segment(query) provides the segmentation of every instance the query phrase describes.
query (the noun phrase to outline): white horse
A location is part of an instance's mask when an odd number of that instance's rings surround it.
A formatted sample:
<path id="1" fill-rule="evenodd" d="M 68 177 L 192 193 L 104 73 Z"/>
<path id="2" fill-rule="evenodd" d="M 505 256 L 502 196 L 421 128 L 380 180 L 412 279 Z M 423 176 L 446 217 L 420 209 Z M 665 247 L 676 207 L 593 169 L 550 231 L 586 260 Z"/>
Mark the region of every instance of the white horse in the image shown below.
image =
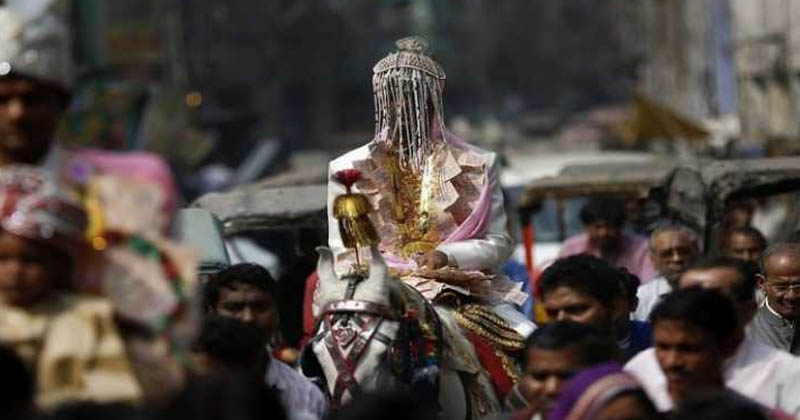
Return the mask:
<path id="1" fill-rule="evenodd" d="M 319 283 L 315 300 L 315 318 L 319 320 L 315 336 L 309 345 L 317 359 L 325 378 L 332 405 L 341 405 L 363 391 L 395 389 L 437 390 L 441 419 L 454 420 L 476 418 L 485 416 L 487 406 L 494 410 L 499 407 L 495 395 L 477 397 L 475 391 L 470 392 L 469 378 L 442 362 L 442 348 L 448 345 L 447 340 L 455 340 L 443 327 L 441 318 L 432 307 L 415 289 L 390 276 L 386 264 L 377 249 L 373 246 L 368 277 L 345 276 L 340 280 L 334 273 L 333 255 L 328 248 L 320 247 L 318 265 Z M 423 347 L 413 345 L 415 338 L 427 334 L 439 347 L 430 352 L 439 362 L 432 366 L 420 353 Z M 484 402 L 488 397 L 494 400 L 488 405 Z M 482 370 L 474 376 L 486 374 Z M 478 405 L 483 405 L 482 409 L 474 409 Z"/>

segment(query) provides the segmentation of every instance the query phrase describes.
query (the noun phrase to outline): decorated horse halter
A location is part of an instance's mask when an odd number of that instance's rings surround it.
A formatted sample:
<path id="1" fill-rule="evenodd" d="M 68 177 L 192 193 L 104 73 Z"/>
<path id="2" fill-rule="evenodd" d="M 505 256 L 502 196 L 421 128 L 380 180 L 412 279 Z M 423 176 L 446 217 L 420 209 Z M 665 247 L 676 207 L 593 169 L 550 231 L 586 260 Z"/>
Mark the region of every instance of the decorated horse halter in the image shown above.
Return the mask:
<path id="1" fill-rule="evenodd" d="M 345 391 L 349 391 L 353 395 L 361 391 L 355 376 L 356 369 L 371 341 L 377 339 L 390 347 L 393 343 L 390 338 L 378 332 L 380 327 L 385 319 L 396 320 L 400 318 L 392 309 L 385 305 L 364 301 L 349 299 L 344 299 L 328 303 L 322 310 L 321 318 L 323 325 L 324 343 L 337 371 L 337 376 L 332 395 L 332 404 L 337 407 L 340 403 Z M 343 326 L 335 325 L 338 316 L 344 316 Z M 351 314 L 359 314 L 354 317 L 347 316 Z M 349 352 L 344 351 L 350 346 Z"/>
<path id="2" fill-rule="evenodd" d="M 411 382 L 416 369 L 437 365 L 440 359 L 442 350 L 442 328 L 432 308 L 420 295 L 421 302 L 426 302 L 426 310 L 431 321 L 427 332 L 423 331 L 418 313 L 415 309 L 405 308 L 402 312 L 387 305 L 353 299 L 355 288 L 358 281 L 358 277 L 350 277 L 345 299 L 330 302 L 323 307 L 320 316 L 322 328 L 313 341 L 317 342 L 323 340 L 337 372 L 337 376 L 331 397 L 331 403 L 334 408 L 339 406 L 346 390 L 355 395 L 360 392 L 360 387 L 355 377 L 355 372 L 367 349 L 373 340 L 379 341 L 388 347 L 393 364 L 392 369 L 404 382 Z M 385 320 L 400 322 L 400 330 L 394 339 L 378 331 Z M 405 290 L 409 293 L 416 293 L 416 290 Z M 344 351 L 349 347 L 349 352 Z"/>

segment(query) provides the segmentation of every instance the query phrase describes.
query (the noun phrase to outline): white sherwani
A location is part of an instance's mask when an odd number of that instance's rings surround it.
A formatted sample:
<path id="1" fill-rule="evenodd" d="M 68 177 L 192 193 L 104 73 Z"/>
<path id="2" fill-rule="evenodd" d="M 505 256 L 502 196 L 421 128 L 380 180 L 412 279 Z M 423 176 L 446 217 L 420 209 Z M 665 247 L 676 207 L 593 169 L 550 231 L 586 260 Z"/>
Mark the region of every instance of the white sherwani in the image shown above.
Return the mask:
<path id="1" fill-rule="evenodd" d="M 451 265 L 464 270 L 493 269 L 510 256 L 513 250 L 513 243 L 506 229 L 507 219 L 504 208 L 503 194 L 497 176 L 496 154 L 473 146 L 467 146 L 472 154 L 480 157 L 487 165 L 489 169 L 488 178 L 491 190 L 491 208 L 487 231 L 483 237 L 437 245 L 436 249 L 447 255 Z M 329 163 L 328 202 L 329 245 L 337 259 L 347 251 L 342 242 L 336 220 L 332 214 L 332 207 L 334 199 L 339 195 L 345 193 L 344 187 L 333 180 L 333 174 L 344 169 L 352 169 L 354 162 L 370 158 L 369 143 L 339 157 Z M 459 166 L 475 165 L 465 158 L 458 161 Z M 358 192 L 358 187 L 353 189 Z"/>
<path id="2" fill-rule="evenodd" d="M 786 352 L 778 350 L 750 339 L 745 338 L 733 356 L 725 362 L 724 369 L 725 384 L 729 388 L 767 407 L 779 409 L 796 417 L 800 412 L 800 359 Z M 673 409 L 674 405 L 668 393 L 666 379 L 656 359 L 655 350 L 651 348 L 640 353 L 625 365 L 625 370 L 637 378 L 650 398 L 661 412 Z"/>

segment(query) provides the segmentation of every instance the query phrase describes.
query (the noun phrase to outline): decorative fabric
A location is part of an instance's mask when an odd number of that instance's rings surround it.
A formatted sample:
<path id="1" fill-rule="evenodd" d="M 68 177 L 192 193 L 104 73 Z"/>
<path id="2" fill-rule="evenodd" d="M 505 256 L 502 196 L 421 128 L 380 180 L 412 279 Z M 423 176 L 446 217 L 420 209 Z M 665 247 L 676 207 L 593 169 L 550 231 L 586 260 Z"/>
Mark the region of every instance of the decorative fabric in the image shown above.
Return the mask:
<path id="1" fill-rule="evenodd" d="M 13 348 L 35 373 L 37 386 L 36 401 L 46 407 L 51 407 L 67 401 L 83 400 L 106 401 L 135 400 L 140 396 L 140 390 L 129 365 L 123 344 L 116 331 L 112 316 L 113 312 L 109 302 L 99 298 L 61 294 L 54 294 L 30 308 L 22 308 L 0 305 L 0 342 Z"/>
<path id="2" fill-rule="evenodd" d="M 111 198 L 103 201 L 109 205 L 116 204 L 114 208 L 105 210 L 108 215 L 118 215 L 116 223 L 122 226 L 121 230 L 153 230 L 157 233 L 162 233 L 168 223 L 169 219 L 179 204 L 179 193 L 169 166 L 159 155 L 146 152 L 120 152 L 95 149 L 78 149 L 67 152 L 61 175 L 70 182 L 79 185 L 88 183 L 93 178 L 97 179 L 98 194 L 115 193 Z M 113 177 L 118 181 L 109 181 Z M 140 224 L 132 224 L 137 220 Z M 102 179 L 99 175 L 107 176 Z"/>
<path id="3" fill-rule="evenodd" d="M 549 420 L 590 420 L 594 418 L 595 414 L 614 398 L 625 391 L 642 390 L 641 386 L 634 377 L 622 371 L 622 366 L 615 363 L 605 363 L 585 370 L 577 374 L 566 383 L 553 410 L 548 417 Z"/>
<path id="4" fill-rule="evenodd" d="M 398 167 L 396 154 L 375 142 L 369 147 L 370 155 L 367 159 L 354 162 L 353 166 L 365 174 L 365 178 L 356 184 L 359 190 L 369 198 L 375 211 L 373 218 L 378 233 L 382 240 L 380 248 L 385 253 L 410 262 L 415 255 L 433 250 L 441 243 L 478 237 L 484 232 L 486 222 L 479 220 L 488 218 L 486 206 L 481 200 L 488 183 L 486 178 L 488 167 L 486 161 L 468 150 L 441 144 L 432 153 L 429 160 L 432 169 L 421 176 Z M 440 179 L 432 175 L 439 172 L 443 173 Z M 465 222 L 469 222 L 467 228 L 460 228 Z M 479 214 L 470 217 L 477 208 Z"/>
<path id="5" fill-rule="evenodd" d="M 466 334 L 475 349 L 478 359 L 483 367 L 488 373 L 495 391 L 499 399 L 505 399 L 509 394 L 515 382 L 519 379 L 520 373 L 513 359 L 497 347 L 495 343 L 473 331 L 467 331 Z"/>
<path id="6" fill-rule="evenodd" d="M 25 238 L 42 241 L 68 250 L 82 241 L 84 232 L 87 226 L 87 216 L 80 204 L 58 191 L 52 179 L 43 171 L 35 167 L 23 166 L 5 166 L 0 172 L 0 228 L 5 231 Z"/>

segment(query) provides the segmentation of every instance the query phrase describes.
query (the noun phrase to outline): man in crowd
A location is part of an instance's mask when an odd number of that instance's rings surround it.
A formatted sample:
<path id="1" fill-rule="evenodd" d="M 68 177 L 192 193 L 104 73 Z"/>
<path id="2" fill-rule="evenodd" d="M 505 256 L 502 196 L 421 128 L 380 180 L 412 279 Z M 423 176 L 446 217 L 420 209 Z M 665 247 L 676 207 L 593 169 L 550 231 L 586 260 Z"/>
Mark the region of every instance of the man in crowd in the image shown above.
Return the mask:
<path id="1" fill-rule="evenodd" d="M 641 285 L 637 293 L 639 301 L 633 316 L 634 320 L 647 321 L 649 314 L 662 297 L 676 288 L 679 277 L 683 272 L 700 254 L 697 236 L 691 229 L 680 225 L 664 225 L 655 229 L 650 236 L 650 256 L 659 276 L 649 283 Z"/>
<path id="2" fill-rule="evenodd" d="M 749 399 L 726 387 L 724 363 L 736 350 L 743 337 L 741 329 L 735 320 L 737 316 L 730 299 L 714 290 L 693 287 L 676 291 L 667 296 L 654 310 L 651 317 L 653 325 L 655 354 L 659 365 L 667 378 L 667 389 L 672 400 L 677 406 L 697 395 L 728 394 L 743 399 Z"/>
<path id="3" fill-rule="evenodd" d="M 796 355 L 800 354 L 800 335 L 796 332 L 800 325 L 800 244 L 792 243 L 779 243 L 767 250 L 762 258 L 758 280 L 759 287 L 766 297 L 764 304 L 759 308 L 752 322 L 748 327 L 747 334 L 752 338 L 766 344 Z"/>
<path id="4" fill-rule="evenodd" d="M 535 417 L 545 417 L 554 406 L 566 381 L 574 374 L 584 368 L 601 363 L 617 360 L 619 356 L 617 347 L 607 334 L 588 325 L 570 322 L 555 322 L 543 326 L 535 331 L 527 338 L 524 353 L 524 375 L 516 385 L 513 396 L 516 396 L 517 408 L 521 405 L 527 405 L 509 418 L 513 420 L 528 420 Z"/>
<path id="5" fill-rule="evenodd" d="M 723 363 L 723 375 L 727 387 L 766 406 L 775 407 L 787 412 L 795 412 L 800 406 L 800 395 L 795 381 L 800 373 L 800 359 L 746 337 L 737 346 L 734 353 Z M 727 257 L 716 257 L 693 264 L 680 278 L 679 288 L 699 287 L 716 290 L 733 301 L 736 317 L 737 336 L 742 336 L 744 328 L 750 321 L 755 310 L 754 292 L 755 276 L 753 267 L 741 261 Z M 642 352 L 626 365 L 626 369 L 641 381 L 651 398 L 662 411 L 673 409 L 673 402 L 667 390 L 667 379 L 658 363 L 655 352 L 653 349 Z"/>
<path id="6" fill-rule="evenodd" d="M 559 259 L 544 271 L 538 283 L 540 292 L 547 315 L 552 321 L 571 321 L 592 325 L 608 333 L 615 338 L 626 359 L 649 347 L 651 341 L 649 325 L 645 322 L 630 320 L 630 314 L 635 308 L 635 297 L 628 292 L 634 287 L 627 284 L 633 276 L 611 266 L 602 259 L 583 254 Z"/>
<path id="7" fill-rule="evenodd" d="M 757 264 L 767 246 L 767 240 L 759 230 L 750 226 L 736 227 L 729 231 L 726 239 L 722 245 L 722 253 L 727 256 L 740 259 L 752 264 Z"/>
<path id="8" fill-rule="evenodd" d="M 67 28 L 47 10 L 40 15 L 23 20 L 11 5 L 0 7 L 0 52 L 0 166 L 10 164 L 41 164 L 50 150 L 58 123 L 68 103 L 72 80 Z"/>
<path id="9" fill-rule="evenodd" d="M 269 272 L 261 266 L 254 264 L 243 263 L 234 265 L 211 276 L 204 288 L 204 306 L 207 313 L 232 318 L 258 326 L 265 332 L 268 341 L 273 340 L 278 331 L 278 313 L 277 302 L 275 298 L 276 284 Z M 278 389 L 282 400 L 289 413 L 296 418 L 323 419 L 327 406 L 323 394 L 313 383 L 290 367 L 267 354 L 265 380 L 268 385 Z M 269 350 L 264 348 L 265 354 Z"/>
<path id="10" fill-rule="evenodd" d="M 647 250 L 647 240 L 643 237 L 623 231 L 626 216 L 624 203 L 618 200 L 609 198 L 594 198 L 585 204 L 580 213 L 580 217 L 585 228 L 585 232 L 567 239 L 564 243 L 559 253 L 559 257 L 585 253 L 605 260 L 613 266 L 626 268 L 630 272 L 638 276 L 642 282 L 647 282 L 654 278 L 656 273 Z"/>

